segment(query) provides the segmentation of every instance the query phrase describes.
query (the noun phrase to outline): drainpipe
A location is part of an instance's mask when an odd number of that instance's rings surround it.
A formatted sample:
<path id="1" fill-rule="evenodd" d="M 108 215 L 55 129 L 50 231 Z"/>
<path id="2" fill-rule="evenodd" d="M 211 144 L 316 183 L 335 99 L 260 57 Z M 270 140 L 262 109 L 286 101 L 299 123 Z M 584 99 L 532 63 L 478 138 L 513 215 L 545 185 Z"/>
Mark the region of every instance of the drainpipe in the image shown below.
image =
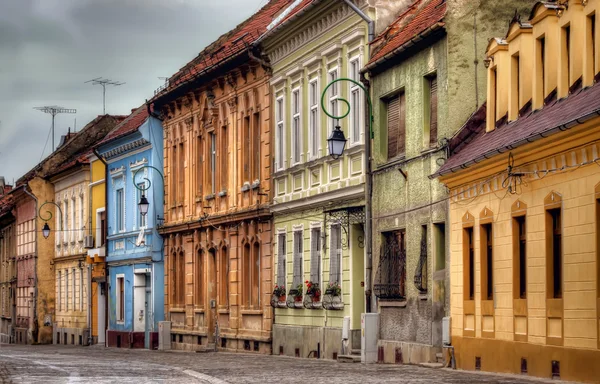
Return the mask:
<path id="1" fill-rule="evenodd" d="M 365 109 L 367 125 L 370 131 L 365 139 L 365 168 L 366 172 L 365 199 L 365 236 L 366 240 L 365 269 L 365 310 L 367 313 L 372 312 L 371 303 L 372 256 L 372 181 L 371 160 L 373 132 L 370 130 L 371 124 L 370 125 L 371 118 L 367 99 L 365 96 Z M 368 42 L 369 44 L 375 39 L 375 22 L 350 0 L 343 0 L 350 8 L 368 24 Z M 370 93 L 370 85 L 368 80 L 361 74 L 361 81 L 364 85 L 368 93 Z M 369 52 L 370 44 L 367 48 L 367 52 Z"/>
<path id="2" fill-rule="evenodd" d="M 93 152 L 96 156 L 105 166 L 105 213 L 107 218 L 108 208 L 108 177 L 109 173 L 108 164 L 106 160 L 99 153 L 96 148 L 93 148 Z M 109 288 L 108 290 L 109 269 L 105 266 L 105 317 L 105 327 L 109 326 L 108 325 L 108 313 L 109 309 L 108 304 Z M 104 332 L 105 347 L 109 346 L 108 345 L 108 339 L 106 333 L 106 329 L 102 330 L 98 329 L 98 333 Z M 105 243 L 105 260 L 109 254 L 109 248 L 107 243 Z M 108 233 L 108 219 L 105 222 L 105 233 Z"/>
<path id="3" fill-rule="evenodd" d="M 34 221 L 35 241 L 35 246 L 34 269 L 35 271 L 34 284 L 33 313 L 31 326 L 36 328 L 36 340 L 37 338 L 37 300 L 38 294 L 37 273 L 38 251 L 38 200 L 36 196 L 31 193 L 27 190 L 27 185 L 23 185 L 23 191 L 32 198 L 34 199 L 35 203 L 36 220 Z M 33 328 L 32 330 L 32 339 L 33 337 Z M 37 340 L 34 341 L 37 343 Z"/>

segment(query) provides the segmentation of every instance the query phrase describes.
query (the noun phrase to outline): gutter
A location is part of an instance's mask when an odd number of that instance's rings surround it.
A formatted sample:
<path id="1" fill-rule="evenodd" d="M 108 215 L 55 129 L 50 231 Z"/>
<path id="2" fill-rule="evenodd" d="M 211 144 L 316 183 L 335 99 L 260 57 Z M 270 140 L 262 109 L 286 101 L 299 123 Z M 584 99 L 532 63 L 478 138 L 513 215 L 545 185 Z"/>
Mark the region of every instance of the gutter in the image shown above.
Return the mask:
<path id="1" fill-rule="evenodd" d="M 426 38 L 430 36 L 435 32 L 441 29 L 445 26 L 445 22 L 438 22 L 429 28 L 423 31 L 399 47 L 395 49 L 381 58 L 372 63 L 367 65 L 362 69 L 361 68 L 360 73 L 366 73 L 371 71 L 375 69 L 379 66 L 397 56 Z"/>
<path id="2" fill-rule="evenodd" d="M 580 117 L 576 118 L 556 127 L 545 130 L 532 136 L 529 136 L 514 143 L 495 149 L 488 151 L 474 159 L 441 172 L 437 172 L 427 177 L 431 179 L 460 171 L 474 165 L 498 155 L 527 144 L 535 142 L 559 132 L 565 131 L 582 124 L 600 115 L 600 108 Z"/>

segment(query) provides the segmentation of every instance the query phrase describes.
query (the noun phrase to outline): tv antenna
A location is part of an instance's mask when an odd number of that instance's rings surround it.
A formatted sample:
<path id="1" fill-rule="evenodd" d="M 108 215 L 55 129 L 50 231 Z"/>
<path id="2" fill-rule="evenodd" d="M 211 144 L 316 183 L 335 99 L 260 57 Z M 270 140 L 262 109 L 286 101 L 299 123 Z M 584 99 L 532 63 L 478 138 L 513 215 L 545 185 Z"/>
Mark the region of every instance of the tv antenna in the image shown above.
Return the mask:
<path id="1" fill-rule="evenodd" d="M 34 109 L 41 111 L 45 113 L 51 114 L 52 118 L 51 134 L 52 136 L 52 153 L 55 148 L 54 143 L 55 115 L 65 113 L 74 114 L 77 112 L 76 109 L 69 109 L 57 106 L 44 106 L 42 107 L 34 107 Z"/>
<path id="2" fill-rule="evenodd" d="M 126 84 L 124 83 L 126 82 L 112 81 L 114 80 L 105 79 L 101 77 L 100 77 L 84 82 L 86 83 L 90 83 L 93 85 L 101 85 L 103 89 L 103 115 L 106 114 L 105 109 L 105 105 L 106 87 L 107 85 L 118 86 Z"/>

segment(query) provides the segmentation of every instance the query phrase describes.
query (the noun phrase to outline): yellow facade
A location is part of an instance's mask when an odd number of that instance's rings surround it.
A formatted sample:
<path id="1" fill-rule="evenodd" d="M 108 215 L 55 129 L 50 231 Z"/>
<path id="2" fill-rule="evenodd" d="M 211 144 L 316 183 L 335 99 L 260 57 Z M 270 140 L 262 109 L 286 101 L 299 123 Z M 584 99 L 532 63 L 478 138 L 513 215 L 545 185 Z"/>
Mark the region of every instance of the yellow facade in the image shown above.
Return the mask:
<path id="1" fill-rule="evenodd" d="M 597 164 L 600 135 L 600 118 L 596 117 L 577 120 L 569 127 L 523 145 L 515 145 L 472 165 L 463 164 L 461 169 L 440 177 L 450 190 L 451 246 L 451 333 L 458 368 L 520 373 L 544 377 L 558 376 L 566 380 L 596 382 L 600 376 L 600 262 L 599 258 L 600 210 L 600 169 Z M 598 33 L 595 27 L 600 1 L 577 1 L 564 2 L 565 6 L 540 3 L 534 7 L 529 22 L 513 21 L 506 38 L 491 40 L 488 50 L 488 94 L 486 135 L 496 129 L 526 129 L 522 125 L 514 127 L 504 121 L 517 121 L 532 109 L 542 113 L 551 100 L 571 97 L 581 89 L 593 85 L 598 69 Z"/>

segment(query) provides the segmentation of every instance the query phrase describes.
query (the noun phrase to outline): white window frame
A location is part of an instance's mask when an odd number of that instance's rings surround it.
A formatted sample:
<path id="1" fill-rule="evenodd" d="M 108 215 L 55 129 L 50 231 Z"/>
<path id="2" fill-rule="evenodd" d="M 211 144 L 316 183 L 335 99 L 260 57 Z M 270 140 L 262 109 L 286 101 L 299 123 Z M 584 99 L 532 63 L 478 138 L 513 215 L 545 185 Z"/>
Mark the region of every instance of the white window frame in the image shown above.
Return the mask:
<path id="1" fill-rule="evenodd" d="M 349 99 L 351 111 L 349 122 L 349 147 L 363 143 L 364 131 L 364 96 L 361 88 L 357 85 L 350 83 L 349 86 Z M 348 65 L 348 78 L 360 82 L 360 70 L 362 61 L 361 56 L 355 56 L 350 59 Z M 355 63 L 357 73 L 352 73 L 352 68 Z M 358 113 L 358 122 L 354 117 L 354 113 Z M 356 103 L 359 105 L 355 105 L 354 98 L 356 94 Z M 355 74 L 357 75 L 357 78 L 353 78 Z"/>
<path id="2" fill-rule="evenodd" d="M 297 284 L 304 285 L 304 270 L 303 266 L 304 262 L 304 232 L 303 228 L 295 228 L 293 231 L 292 244 L 293 242 L 293 259 L 292 288 L 296 288 Z M 298 245 L 296 241 L 298 233 L 299 234 L 301 251 L 297 251 Z M 299 268 L 299 272 L 298 275 L 299 281 L 294 280 L 297 278 L 296 272 L 296 268 Z"/>
<path id="3" fill-rule="evenodd" d="M 308 120 L 309 118 L 309 157 L 311 160 L 319 157 L 321 150 L 321 135 L 320 128 L 319 103 L 320 95 L 319 78 L 317 76 L 309 82 L 308 94 L 309 112 Z M 313 98 L 313 88 L 316 92 L 314 101 Z"/>
<path id="4" fill-rule="evenodd" d="M 342 288 L 343 280 L 343 242 L 342 235 L 343 231 L 342 230 L 341 223 L 332 223 L 329 227 L 329 231 L 330 235 L 329 240 L 330 244 L 329 245 L 329 282 L 333 282 L 337 281 L 341 289 Z M 332 280 L 331 269 L 331 263 L 334 252 L 338 252 L 332 248 L 332 231 L 333 227 L 337 227 L 339 231 L 339 239 L 340 243 L 339 254 L 339 280 Z"/>
<path id="5" fill-rule="evenodd" d="M 125 294 L 125 274 L 117 274 L 115 281 L 116 289 L 115 287 L 116 297 L 115 295 L 116 306 L 115 319 L 117 324 L 124 324 L 125 320 L 125 301 L 126 303 Z M 123 302 L 121 302 L 121 295 L 120 288 L 119 279 L 123 279 Z M 123 317 L 120 319 L 121 307 L 123 308 Z"/>
<path id="6" fill-rule="evenodd" d="M 310 252 L 311 264 L 310 262 L 311 270 L 309 276 L 313 274 L 312 267 L 312 259 L 314 255 L 312 247 L 313 242 L 312 239 L 315 231 L 318 231 L 320 240 L 320 249 L 318 254 L 319 258 L 319 268 L 318 279 L 317 283 L 319 284 L 319 288 L 324 292 L 324 288 L 322 284 L 323 282 L 323 248 L 324 250 L 323 243 L 323 228 L 320 222 L 317 224 L 311 224 L 310 229 Z"/>
<path id="7" fill-rule="evenodd" d="M 275 109 L 276 131 L 276 153 L 275 170 L 277 171 L 285 169 L 285 153 L 286 155 L 285 146 L 285 96 L 281 96 L 276 98 Z"/>
<path id="8" fill-rule="evenodd" d="M 282 282 L 283 287 L 287 289 L 287 264 L 286 266 L 287 260 L 287 234 L 285 230 L 279 230 L 276 235 L 277 237 L 277 278 L 276 283 Z M 284 244 L 283 249 L 283 253 L 280 253 L 280 244 L 282 239 Z M 281 269 L 280 264 L 283 263 L 283 276 L 279 273 Z"/>
<path id="9" fill-rule="evenodd" d="M 301 163 L 303 155 L 302 150 L 302 138 L 303 134 L 302 129 L 302 90 L 300 86 L 296 88 L 292 89 L 291 105 L 292 123 L 291 129 L 292 145 L 291 164 L 294 165 Z"/>
<path id="10" fill-rule="evenodd" d="M 125 232 L 125 189 L 123 188 L 118 188 L 115 192 L 115 227 L 116 233 L 121 233 Z M 119 206 L 118 202 L 119 198 L 119 191 L 121 191 L 122 195 L 121 203 L 120 212 L 119 211 Z M 119 213 L 121 214 L 121 220 L 119 220 Z"/>
<path id="11" fill-rule="evenodd" d="M 339 115 L 339 104 L 338 100 L 340 96 L 340 86 L 339 88 L 340 82 L 336 82 L 336 83 L 330 86 L 328 92 L 329 92 L 328 99 L 329 104 L 328 107 L 328 112 L 332 115 Z M 328 84 L 335 80 L 339 79 L 339 71 L 337 66 L 328 70 Z M 333 132 L 336 125 L 337 121 L 336 119 L 329 118 L 329 132 Z"/>

